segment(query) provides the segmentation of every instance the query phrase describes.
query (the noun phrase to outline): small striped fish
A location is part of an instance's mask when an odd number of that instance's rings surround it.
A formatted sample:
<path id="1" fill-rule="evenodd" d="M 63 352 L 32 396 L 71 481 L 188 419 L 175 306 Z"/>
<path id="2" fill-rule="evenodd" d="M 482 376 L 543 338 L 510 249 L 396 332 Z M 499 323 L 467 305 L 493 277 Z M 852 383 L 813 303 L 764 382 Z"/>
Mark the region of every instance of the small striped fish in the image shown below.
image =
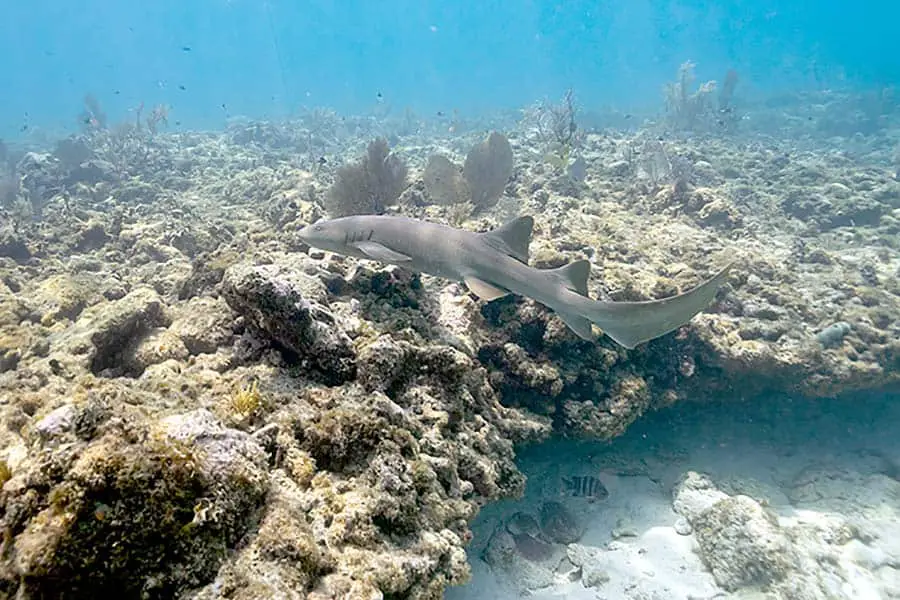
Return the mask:
<path id="1" fill-rule="evenodd" d="M 563 478 L 563 482 L 568 493 L 575 497 L 584 497 L 592 500 L 597 499 L 603 499 L 607 498 L 609 494 L 607 490 L 600 480 L 592 476 L 575 476 L 571 478 Z"/>

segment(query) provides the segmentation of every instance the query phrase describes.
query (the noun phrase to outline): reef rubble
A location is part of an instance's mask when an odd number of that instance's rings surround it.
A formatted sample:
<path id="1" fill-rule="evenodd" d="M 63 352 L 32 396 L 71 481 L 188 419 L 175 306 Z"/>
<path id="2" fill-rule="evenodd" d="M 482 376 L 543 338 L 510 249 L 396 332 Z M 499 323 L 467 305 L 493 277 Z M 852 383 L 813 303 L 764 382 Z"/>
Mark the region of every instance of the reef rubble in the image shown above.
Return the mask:
<path id="1" fill-rule="evenodd" d="M 623 149 L 634 134 L 586 136 L 584 181 L 568 180 L 530 151 L 525 135 L 509 134 L 516 167 L 501 199 L 486 211 L 467 215 L 450 206 L 429 206 L 422 179 L 428 150 L 458 157 L 479 140 L 419 140 L 415 157 L 408 146 L 411 184 L 391 211 L 486 230 L 519 213 L 536 216 L 531 263 L 548 268 L 582 257 L 592 261 L 591 296 L 623 300 L 658 298 L 689 288 L 732 259 L 737 264 L 716 304 L 677 332 L 628 351 L 603 338 L 585 343 L 540 305 L 520 297 L 480 303 L 456 283 L 308 249 L 292 233 L 324 213 L 322 200 L 334 171 L 299 168 L 289 148 L 267 146 L 264 127 L 246 144 L 236 133 L 159 135 L 148 141 L 147 161 L 124 172 L 115 164 L 68 165 L 56 155 L 29 153 L 19 164 L 29 175 L 35 220 L 9 220 L 0 233 L 0 463 L 3 540 L 0 552 L 0 596 L 91 598 L 105 592 L 145 598 L 440 598 L 445 587 L 466 581 L 470 522 L 484 503 L 521 494 L 525 480 L 514 462 L 516 446 L 556 435 L 612 440 L 647 412 L 682 401 L 777 392 L 824 396 L 888 385 L 900 378 L 900 260 L 895 239 L 900 216 L 900 186 L 887 166 L 860 165 L 849 157 L 708 139 L 670 142 L 669 151 L 691 158 L 691 182 L 647 181 Z M 771 535 L 757 544 L 783 544 L 762 508 L 737 496 L 686 516 L 703 548 L 720 545 L 733 511 Z M 753 566 L 721 565 L 711 558 L 708 566 L 723 586 L 738 586 Z M 773 564 L 784 580 L 797 566 Z"/>

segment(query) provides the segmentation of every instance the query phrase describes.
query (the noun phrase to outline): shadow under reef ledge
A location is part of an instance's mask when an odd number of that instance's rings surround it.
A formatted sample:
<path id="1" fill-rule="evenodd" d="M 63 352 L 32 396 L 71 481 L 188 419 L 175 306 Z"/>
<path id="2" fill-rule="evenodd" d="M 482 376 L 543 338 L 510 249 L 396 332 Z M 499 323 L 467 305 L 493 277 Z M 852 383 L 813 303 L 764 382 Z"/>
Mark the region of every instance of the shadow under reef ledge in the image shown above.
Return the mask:
<path id="1" fill-rule="evenodd" d="M 468 550 L 473 573 L 470 583 L 446 590 L 446 600 L 535 598 L 692 600 L 702 598 L 777 600 L 840 600 L 900 598 L 900 504 L 900 444 L 895 433 L 900 424 L 900 389 L 894 388 L 818 400 L 777 394 L 740 401 L 717 398 L 703 403 L 682 404 L 641 418 L 621 437 L 606 443 L 555 438 L 518 448 L 517 464 L 528 479 L 522 498 L 502 500 L 485 506 L 473 523 L 474 538 Z"/>
<path id="2" fill-rule="evenodd" d="M 743 321 L 721 314 L 700 314 L 689 326 L 631 350 L 624 350 L 603 337 L 596 342 L 575 341 L 559 332 L 555 319 L 539 319 L 540 336 L 532 334 L 537 325 L 529 321 L 529 307 L 519 307 L 516 329 L 505 328 L 501 341 L 486 341 L 478 350 L 478 361 L 488 369 L 491 385 L 500 392 L 503 403 L 551 418 L 556 433 L 570 437 L 606 440 L 622 435 L 642 415 L 686 401 L 706 402 L 710 397 L 738 400 L 785 393 L 812 398 L 826 398 L 858 391 L 865 392 L 900 385 L 900 342 L 888 339 L 862 342 L 852 334 L 834 346 L 825 346 L 814 339 L 793 338 L 776 342 L 742 338 Z M 530 329 L 528 337 L 520 333 Z"/>

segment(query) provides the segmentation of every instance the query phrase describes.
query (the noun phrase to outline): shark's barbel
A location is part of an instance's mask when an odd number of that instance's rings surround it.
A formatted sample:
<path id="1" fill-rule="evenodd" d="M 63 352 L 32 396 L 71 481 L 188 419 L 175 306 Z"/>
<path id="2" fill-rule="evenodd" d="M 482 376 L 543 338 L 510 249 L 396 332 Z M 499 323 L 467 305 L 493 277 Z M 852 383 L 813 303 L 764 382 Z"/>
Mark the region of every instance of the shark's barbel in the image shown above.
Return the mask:
<path id="1" fill-rule="evenodd" d="M 519 217 L 492 231 L 477 233 L 429 222 L 396 216 L 353 216 L 318 222 L 299 231 L 300 238 L 311 246 L 341 254 L 393 264 L 447 279 L 464 282 L 471 291 L 484 300 L 492 300 L 512 293 L 528 297 L 554 310 L 573 331 L 583 339 L 593 339 L 592 322 L 619 344 L 628 348 L 663 335 L 683 325 L 712 302 L 730 267 L 726 267 L 712 278 L 689 291 L 666 299 L 640 302 L 608 302 L 589 299 L 587 285 L 591 264 L 586 260 L 577 260 L 557 269 L 536 269 L 528 265 L 533 218 L 529 216 Z"/>

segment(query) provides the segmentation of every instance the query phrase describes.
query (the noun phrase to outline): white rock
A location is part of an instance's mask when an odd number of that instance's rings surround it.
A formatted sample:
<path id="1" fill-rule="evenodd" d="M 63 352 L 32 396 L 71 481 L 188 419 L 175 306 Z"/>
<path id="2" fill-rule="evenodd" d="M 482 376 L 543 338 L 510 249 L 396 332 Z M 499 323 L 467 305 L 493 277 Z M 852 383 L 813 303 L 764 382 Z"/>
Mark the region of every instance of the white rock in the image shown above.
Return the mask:
<path id="1" fill-rule="evenodd" d="M 679 517 L 674 524 L 674 530 L 680 535 L 684 536 L 688 536 L 692 534 L 693 529 L 690 523 L 687 519 L 683 517 Z"/>

